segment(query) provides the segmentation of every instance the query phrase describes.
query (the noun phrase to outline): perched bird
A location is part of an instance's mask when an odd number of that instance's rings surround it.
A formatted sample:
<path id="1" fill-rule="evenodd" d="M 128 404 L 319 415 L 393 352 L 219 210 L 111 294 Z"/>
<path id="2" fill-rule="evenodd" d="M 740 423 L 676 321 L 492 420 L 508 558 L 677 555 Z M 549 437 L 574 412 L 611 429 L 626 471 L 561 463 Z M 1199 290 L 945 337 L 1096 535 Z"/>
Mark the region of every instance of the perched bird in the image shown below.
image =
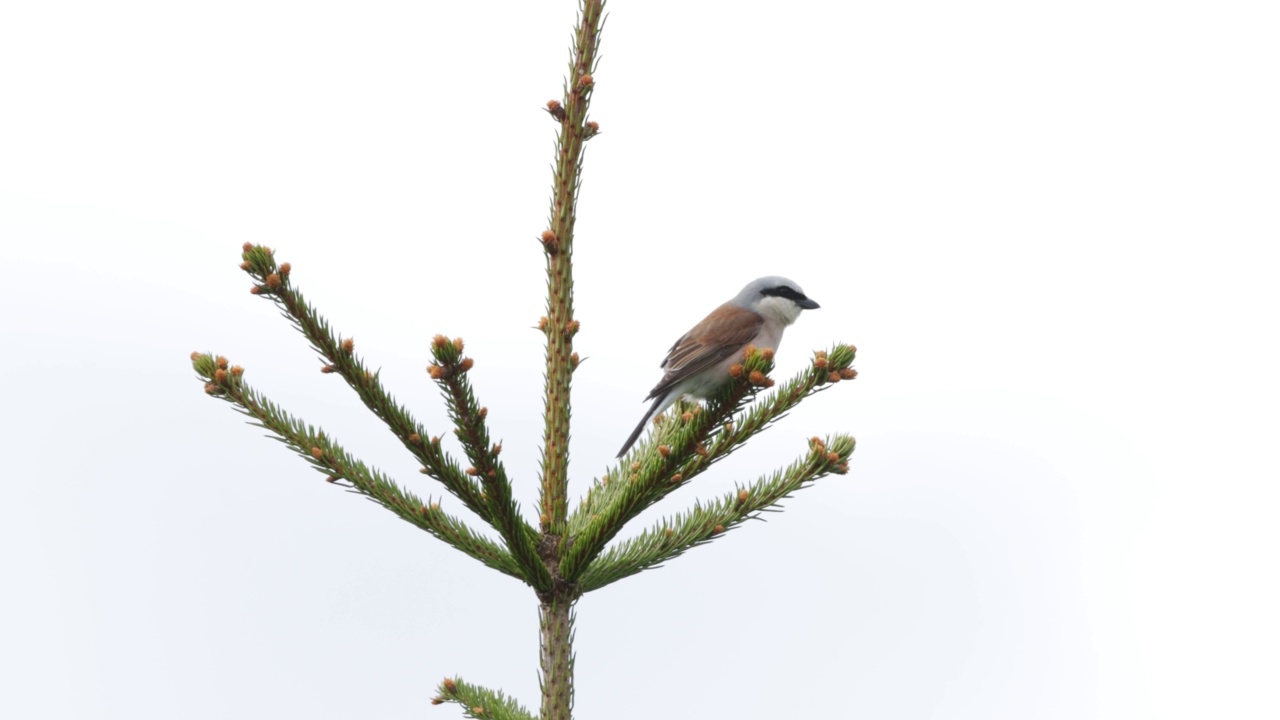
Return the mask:
<path id="1" fill-rule="evenodd" d="M 783 277 L 769 276 L 757 279 L 745 286 L 737 296 L 717 308 L 676 341 L 661 364 L 666 373 L 645 399 L 655 401 L 617 454 L 620 459 L 633 445 L 649 422 L 685 394 L 699 398 L 709 397 L 730 379 L 729 368 L 742 360 L 741 352 L 748 345 L 776 349 L 786 328 L 798 318 L 802 310 L 820 308 L 819 304 L 807 297 L 797 284 Z"/>

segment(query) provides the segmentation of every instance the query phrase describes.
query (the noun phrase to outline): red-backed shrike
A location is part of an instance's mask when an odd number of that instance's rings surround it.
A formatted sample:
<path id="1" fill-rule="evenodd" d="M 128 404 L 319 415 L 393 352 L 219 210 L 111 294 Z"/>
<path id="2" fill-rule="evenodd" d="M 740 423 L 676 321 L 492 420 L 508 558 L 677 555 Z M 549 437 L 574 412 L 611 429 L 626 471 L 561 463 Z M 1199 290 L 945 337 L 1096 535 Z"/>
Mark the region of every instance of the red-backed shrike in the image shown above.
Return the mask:
<path id="1" fill-rule="evenodd" d="M 645 399 L 655 402 L 624 444 L 617 457 L 625 455 L 650 421 L 684 395 L 705 399 L 713 394 L 730 379 L 729 368 L 742 360 L 741 352 L 748 345 L 776 350 L 786 327 L 792 324 L 804 309 L 816 309 L 820 305 L 807 297 L 796 283 L 781 277 L 761 277 L 747 285 L 737 296 L 715 309 L 674 344 L 661 364 L 666 373 Z"/>

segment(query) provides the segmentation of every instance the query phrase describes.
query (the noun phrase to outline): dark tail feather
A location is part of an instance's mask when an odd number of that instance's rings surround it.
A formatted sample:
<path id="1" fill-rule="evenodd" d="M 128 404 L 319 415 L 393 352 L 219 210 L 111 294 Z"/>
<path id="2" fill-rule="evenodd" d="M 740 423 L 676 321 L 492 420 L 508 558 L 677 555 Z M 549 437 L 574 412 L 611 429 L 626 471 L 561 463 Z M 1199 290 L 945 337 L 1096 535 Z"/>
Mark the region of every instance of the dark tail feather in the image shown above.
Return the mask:
<path id="1" fill-rule="evenodd" d="M 658 413 L 663 408 L 662 404 L 666 397 L 657 397 L 650 409 L 645 415 L 633 431 L 624 444 L 616 457 L 619 458 L 623 457 L 633 445 L 642 433 L 646 426 Z"/>

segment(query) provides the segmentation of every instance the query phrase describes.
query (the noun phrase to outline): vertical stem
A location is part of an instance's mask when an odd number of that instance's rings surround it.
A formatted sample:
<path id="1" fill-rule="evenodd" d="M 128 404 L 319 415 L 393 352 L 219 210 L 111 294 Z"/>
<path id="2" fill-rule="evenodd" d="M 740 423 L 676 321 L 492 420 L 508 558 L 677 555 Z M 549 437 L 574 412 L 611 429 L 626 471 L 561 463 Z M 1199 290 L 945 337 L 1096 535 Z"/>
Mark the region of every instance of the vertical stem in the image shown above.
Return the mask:
<path id="1" fill-rule="evenodd" d="M 560 121 L 549 233 L 544 239 L 548 278 L 547 366 L 545 380 L 545 426 L 541 502 L 541 528 L 546 535 L 561 536 L 567 516 L 567 477 L 573 338 L 578 326 L 573 316 L 572 251 L 578 189 L 580 185 L 584 143 L 596 131 L 587 125 L 587 112 L 594 81 L 592 76 L 603 18 L 603 0 L 583 0 L 560 114 L 553 113 Z"/>
<path id="2" fill-rule="evenodd" d="M 540 720 L 571 720 L 573 697 L 573 609 L 574 599 L 569 593 L 557 592 L 540 605 L 541 651 L 541 673 L 540 682 L 542 693 Z"/>

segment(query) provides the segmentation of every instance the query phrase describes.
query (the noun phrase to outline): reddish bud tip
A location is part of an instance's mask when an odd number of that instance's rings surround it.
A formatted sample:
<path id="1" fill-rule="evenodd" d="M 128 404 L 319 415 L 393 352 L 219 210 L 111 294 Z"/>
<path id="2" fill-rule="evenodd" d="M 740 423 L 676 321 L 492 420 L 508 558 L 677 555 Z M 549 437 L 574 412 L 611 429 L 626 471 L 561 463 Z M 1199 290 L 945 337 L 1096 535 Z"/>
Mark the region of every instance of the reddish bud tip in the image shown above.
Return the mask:
<path id="1" fill-rule="evenodd" d="M 325 365 L 320 368 L 321 373 L 328 374 L 335 372 L 338 369 L 332 365 Z"/>
<path id="2" fill-rule="evenodd" d="M 479 418 L 483 420 L 487 417 L 488 412 L 487 407 L 483 406 L 478 411 Z"/>
<path id="3" fill-rule="evenodd" d="M 472 358 L 464 358 L 459 364 L 459 370 L 462 372 L 466 372 L 470 370 L 474 366 L 474 362 Z"/>
<path id="4" fill-rule="evenodd" d="M 828 380 L 833 383 L 839 382 L 841 378 L 840 373 L 832 371 L 828 376 Z"/>
<path id="5" fill-rule="evenodd" d="M 239 266 L 241 270 L 245 271 L 249 271 L 251 267 L 248 261 L 243 261 Z"/>
<path id="6" fill-rule="evenodd" d="M 219 355 L 215 359 L 216 366 L 221 369 L 226 369 L 229 365 L 228 359 L 224 356 Z"/>
<path id="7" fill-rule="evenodd" d="M 762 357 L 766 360 L 772 360 L 775 352 L 773 348 L 766 347 L 761 351 Z"/>
<path id="8" fill-rule="evenodd" d="M 676 484 L 674 483 L 679 483 L 683 481 L 683 477 L 681 473 L 675 473 L 671 478 L 671 483 Z"/>
<path id="9" fill-rule="evenodd" d="M 719 534 L 724 533 L 725 529 L 723 525 L 717 524 L 713 529 L 714 534 Z"/>
<path id="10" fill-rule="evenodd" d="M 449 339 L 442 334 L 438 334 L 433 337 L 432 344 L 433 348 L 438 349 L 442 349 L 449 343 Z"/>
<path id="11" fill-rule="evenodd" d="M 415 432 L 409 436 L 409 441 L 414 444 L 419 444 L 421 441 L 421 435 Z"/>
<path id="12" fill-rule="evenodd" d="M 444 698 L 440 696 L 432 697 L 431 704 L 434 705 L 439 705 L 445 702 Z"/>
<path id="13" fill-rule="evenodd" d="M 352 338 L 347 338 L 341 341 L 341 350 L 345 353 L 349 355 L 353 352 L 354 346 L 354 342 Z"/>
<path id="14" fill-rule="evenodd" d="M 258 295 L 262 293 L 262 288 L 256 285 L 250 288 L 251 294 Z"/>
<path id="15" fill-rule="evenodd" d="M 429 376 L 433 379 L 438 380 L 444 376 L 444 372 L 443 367 L 433 364 L 426 367 Z"/>
<path id="16" fill-rule="evenodd" d="M 291 264 L 286 262 L 279 266 L 279 271 L 282 276 L 287 277 L 291 270 Z"/>
<path id="17" fill-rule="evenodd" d="M 194 361 L 198 360 L 203 354 L 198 351 L 193 351 L 190 355 L 190 360 Z"/>
<path id="18" fill-rule="evenodd" d="M 840 456 L 834 452 L 828 452 L 825 457 L 828 462 L 832 463 L 836 463 L 840 460 Z"/>
<path id="19" fill-rule="evenodd" d="M 254 244 L 247 242 L 242 245 L 242 250 L 244 253 L 248 253 L 254 249 Z"/>
<path id="20" fill-rule="evenodd" d="M 585 74 L 580 77 L 578 84 L 579 87 L 588 87 L 593 85 L 594 80 L 591 74 Z"/>
<path id="21" fill-rule="evenodd" d="M 736 378 L 740 378 L 744 370 L 743 364 L 738 363 L 734 363 L 729 369 L 729 373 L 731 377 Z"/>
<path id="22" fill-rule="evenodd" d="M 456 685 L 455 681 L 451 678 L 444 678 L 443 684 L 446 690 L 451 693 L 456 692 Z"/>
<path id="23" fill-rule="evenodd" d="M 474 467 L 468 467 L 465 471 L 466 474 L 470 476 L 474 476 L 478 475 L 478 470 Z"/>
<path id="24" fill-rule="evenodd" d="M 760 386 L 765 384 L 767 378 L 760 370 L 752 370 L 749 376 L 749 380 L 752 385 Z"/>
<path id="25" fill-rule="evenodd" d="M 666 445 L 662 445 L 657 449 L 662 457 L 668 457 L 671 452 L 671 447 Z"/>
<path id="26" fill-rule="evenodd" d="M 850 368 L 845 368 L 839 371 L 840 375 L 843 379 L 855 379 L 858 375 L 857 370 Z"/>
<path id="27" fill-rule="evenodd" d="M 545 330 L 549 323 L 548 317 L 543 316 L 538 319 L 537 329 L 541 330 Z"/>
<path id="28" fill-rule="evenodd" d="M 236 365 L 229 368 L 231 375 L 238 378 L 242 376 L 244 372 L 244 368 L 240 366 Z"/>
<path id="29" fill-rule="evenodd" d="M 824 357 L 818 357 L 814 359 L 813 364 L 814 367 L 819 370 L 824 370 L 828 365 L 828 360 Z"/>
<path id="30" fill-rule="evenodd" d="M 698 443 L 695 449 L 696 454 L 700 456 L 706 456 L 708 453 L 704 443 Z"/>
<path id="31" fill-rule="evenodd" d="M 273 273 L 267 276 L 265 280 L 267 287 L 273 290 L 278 289 L 282 284 L 282 280 L 279 274 Z"/>

